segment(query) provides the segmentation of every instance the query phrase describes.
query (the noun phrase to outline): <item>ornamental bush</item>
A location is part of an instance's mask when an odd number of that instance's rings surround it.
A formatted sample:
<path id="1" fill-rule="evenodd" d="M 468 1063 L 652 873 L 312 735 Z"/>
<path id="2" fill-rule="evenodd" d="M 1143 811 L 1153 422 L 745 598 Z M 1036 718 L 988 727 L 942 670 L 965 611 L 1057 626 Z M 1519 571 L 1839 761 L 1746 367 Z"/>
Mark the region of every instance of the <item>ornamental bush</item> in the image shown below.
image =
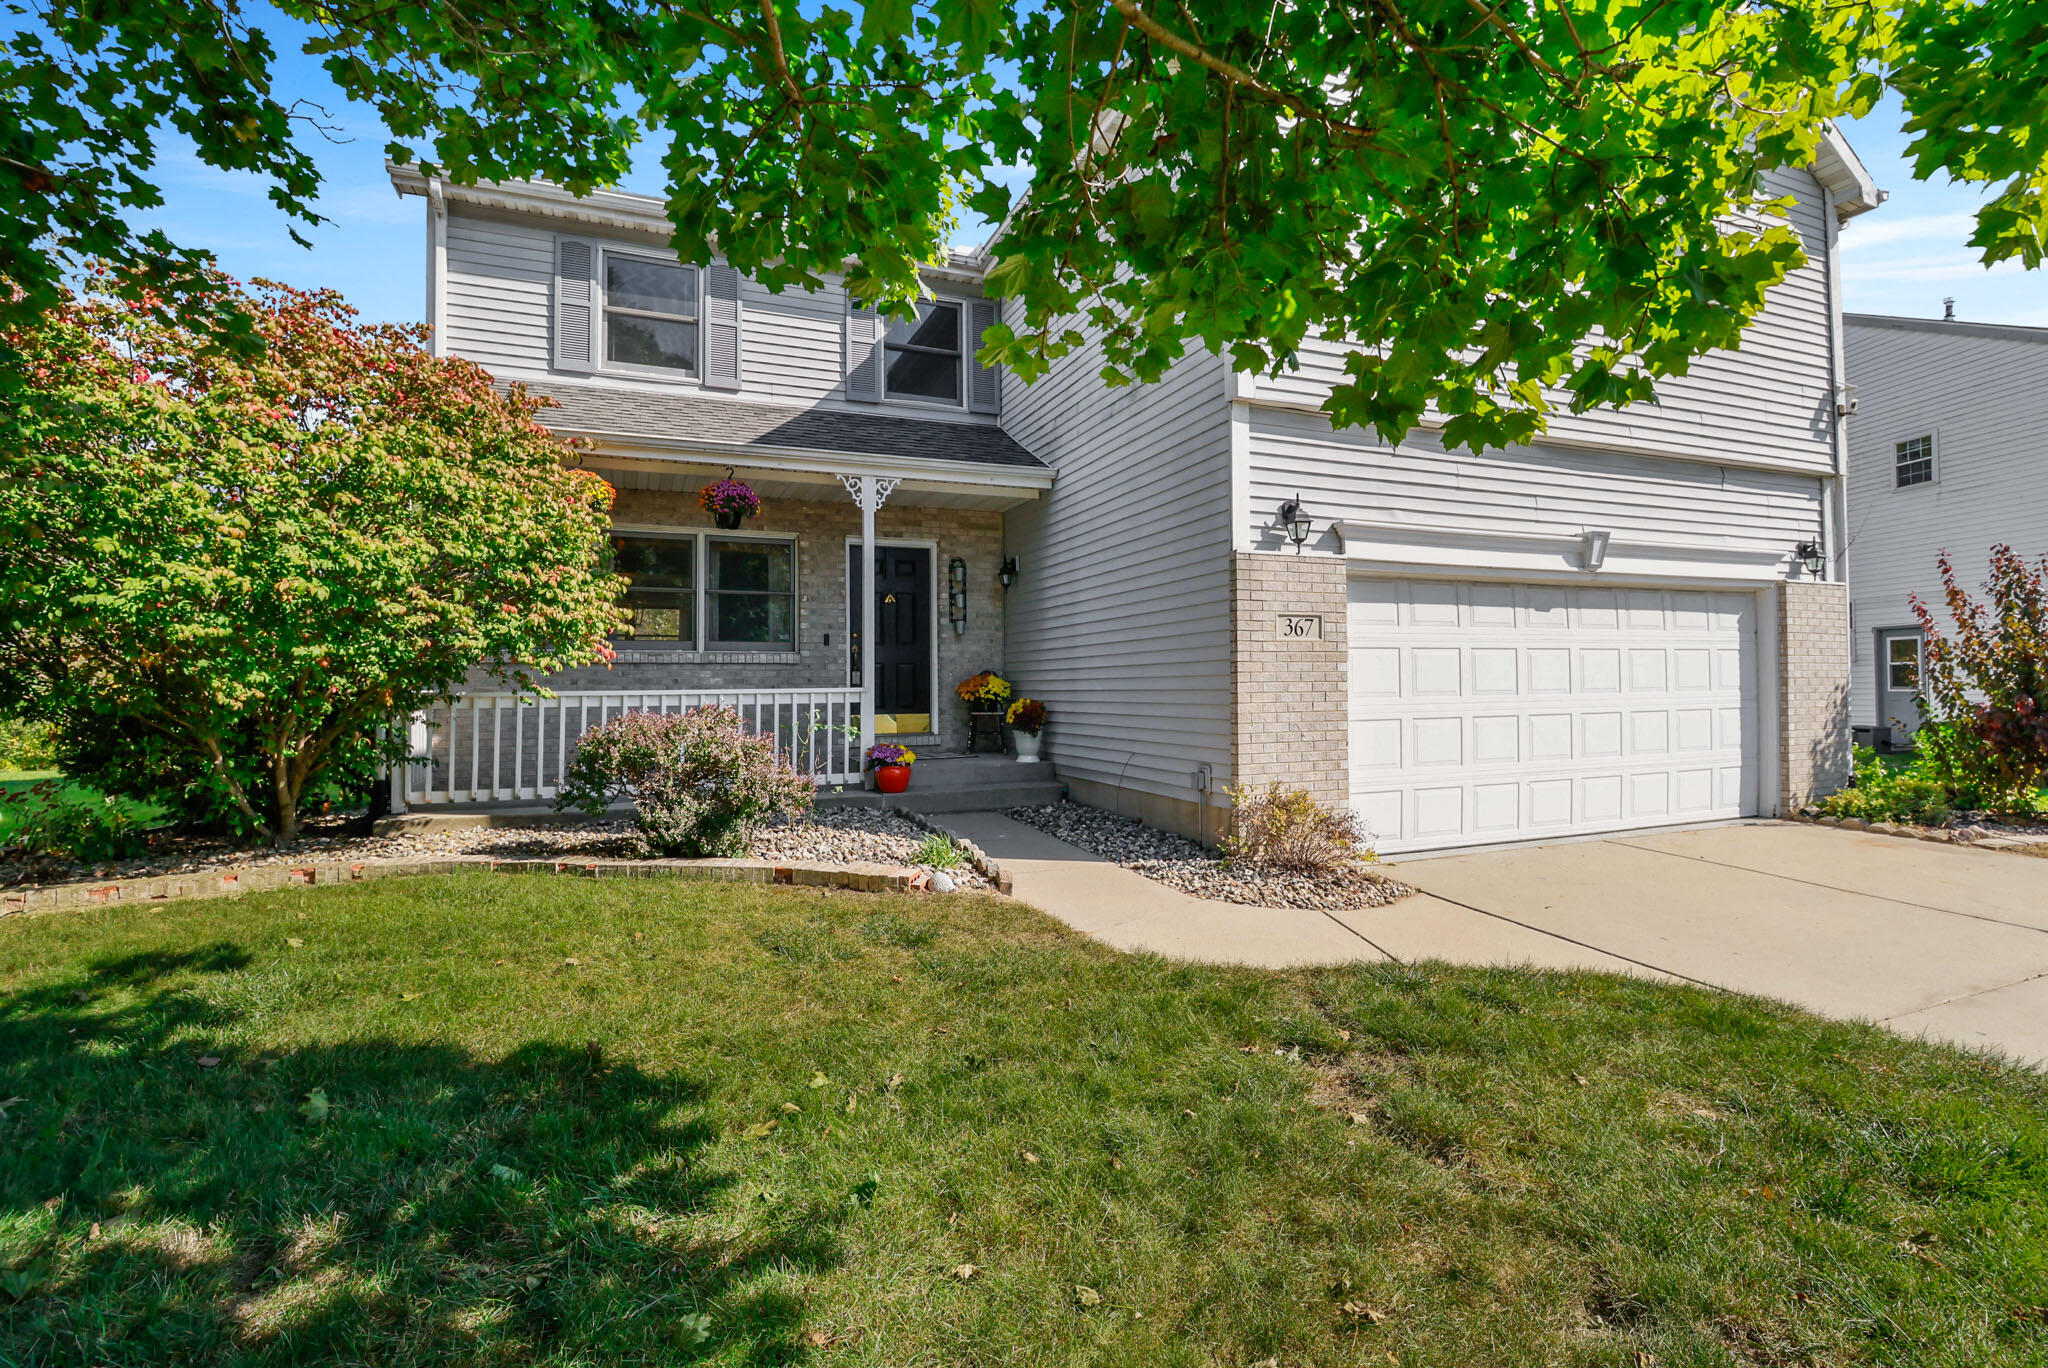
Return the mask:
<path id="1" fill-rule="evenodd" d="M 1959 583 L 1951 557 L 1945 550 L 1937 558 L 1951 624 L 1946 630 L 1929 605 L 1916 594 L 1910 600 L 1926 641 L 1917 702 L 1933 733 L 1918 745 L 1962 806 L 2030 810 L 2034 791 L 2048 782 L 2048 554 L 2031 565 L 2005 544 L 1993 546 L 1985 589 L 1988 602 L 1980 603 Z"/>
<path id="2" fill-rule="evenodd" d="M 1219 844 L 1226 862 L 1259 865 L 1315 876 L 1339 873 L 1377 858 L 1352 814 L 1327 807 L 1303 789 L 1289 789 L 1272 782 L 1263 791 L 1247 785 L 1226 789 L 1233 803 L 1232 827 Z"/>
<path id="3" fill-rule="evenodd" d="M 605 568 L 610 486 L 564 463 L 567 447 L 534 419 L 546 401 L 500 392 L 480 366 L 429 354 L 423 327 L 361 326 L 338 295 L 212 277 L 212 308 L 248 316 L 251 346 L 232 350 L 151 300 L 71 299 L 29 329 L 0 337 L 0 713 L 54 725 L 58 760 L 80 781 L 285 845 L 296 839 L 303 801 L 337 783 L 359 791 L 378 760 L 402 757 L 407 717 L 458 687 L 473 669 L 520 688 L 540 674 L 608 658 L 624 582 Z"/>
<path id="4" fill-rule="evenodd" d="M 631 712 L 584 732 L 556 803 L 557 810 L 577 809 L 598 816 L 621 796 L 633 799 L 638 830 L 649 849 L 659 857 L 745 857 L 752 834 L 770 818 L 798 816 L 809 808 L 816 792 L 812 780 L 779 755 L 771 737 L 750 730 L 735 708 L 710 705 L 677 713 Z"/>
<path id="5" fill-rule="evenodd" d="M 1872 748 L 1856 747 L 1854 754 L 1854 771 L 1849 785 L 1820 801 L 1819 810 L 1826 816 L 1930 825 L 1942 824 L 1953 809 L 1948 785 L 1923 754 L 1898 770 L 1886 766 Z"/>

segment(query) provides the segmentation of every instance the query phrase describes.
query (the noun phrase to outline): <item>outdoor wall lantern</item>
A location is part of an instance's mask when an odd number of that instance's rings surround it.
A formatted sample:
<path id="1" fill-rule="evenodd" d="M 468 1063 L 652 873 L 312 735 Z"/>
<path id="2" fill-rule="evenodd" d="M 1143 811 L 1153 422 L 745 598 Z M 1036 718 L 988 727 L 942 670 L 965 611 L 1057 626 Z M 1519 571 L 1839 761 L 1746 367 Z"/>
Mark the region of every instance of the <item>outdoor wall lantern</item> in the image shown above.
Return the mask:
<path id="1" fill-rule="evenodd" d="M 950 621 L 956 635 L 964 635 L 967 624 L 967 568 L 964 559 L 955 557 L 950 560 L 948 571 L 948 600 Z"/>
<path id="2" fill-rule="evenodd" d="M 1825 570 L 1826 558 L 1820 543 L 1810 540 L 1800 543 L 1795 549 L 1795 554 L 1811 576 L 1817 579 L 1821 577 Z"/>
<path id="3" fill-rule="evenodd" d="M 998 575 L 999 581 L 1002 587 L 1006 591 L 1011 588 L 1018 576 L 1019 572 L 1016 558 L 1012 556 L 1005 559 L 1000 567 Z"/>
<path id="4" fill-rule="evenodd" d="M 1294 546 L 1298 555 L 1311 534 L 1313 525 L 1298 495 L 1293 499 L 1282 503 L 1279 509 L 1279 520 L 1283 525 L 1288 539 Z"/>

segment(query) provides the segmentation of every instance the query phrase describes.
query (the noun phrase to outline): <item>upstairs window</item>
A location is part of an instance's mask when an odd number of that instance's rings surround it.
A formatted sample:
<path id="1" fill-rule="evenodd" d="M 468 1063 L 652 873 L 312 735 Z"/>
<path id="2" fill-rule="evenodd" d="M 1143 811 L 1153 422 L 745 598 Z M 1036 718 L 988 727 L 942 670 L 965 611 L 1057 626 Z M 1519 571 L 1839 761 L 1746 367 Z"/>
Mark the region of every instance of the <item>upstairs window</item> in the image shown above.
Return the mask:
<path id="1" fill-rule="evenodd" d="M 886 397 L 960 405 L 961 401 L 963 364 L 961 305 L 952 302 L 926 301 L 918 303 L 915 322 L 889 318 L 885 339 Z"/>
<path id="2" fill-rule="evenodd" d="M 1902 488 L 1933 482 L 1935 477 L 1934 439 L 1929 435 L 1914 438 L 1897 444 L 1895 450 L 1895 487 Z"/>
<path id="3" fill-rule="evenodd" d="M 608 250 L 604 254 L 604 343 L 606 364 L 693 375 L 698 371 L 698 274 L 696 268 Z"/>

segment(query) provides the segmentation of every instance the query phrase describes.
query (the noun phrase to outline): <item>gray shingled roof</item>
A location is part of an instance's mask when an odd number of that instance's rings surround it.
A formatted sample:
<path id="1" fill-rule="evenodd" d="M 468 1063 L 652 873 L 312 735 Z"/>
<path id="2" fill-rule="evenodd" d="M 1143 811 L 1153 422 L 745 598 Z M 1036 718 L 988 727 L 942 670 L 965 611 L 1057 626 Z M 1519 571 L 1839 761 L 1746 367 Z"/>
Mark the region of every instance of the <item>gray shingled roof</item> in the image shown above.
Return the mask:
<path id="1" fill-rule="evenodd" d="M 527 386 L 532 393 L 548 395 L 561 405 L 535 415 L 546 426 L 574 435 L 644 436 L 669 440 L 701 439 L 725 444 L 773 446 L 833 452 L 977 462 L 991 465 L 1045 469 L 1042 463 L 995 424 L 931 421 L 818 408 L 801 409 L 702 397 L 693 393 L 670 394 L 549 382 Z"/>

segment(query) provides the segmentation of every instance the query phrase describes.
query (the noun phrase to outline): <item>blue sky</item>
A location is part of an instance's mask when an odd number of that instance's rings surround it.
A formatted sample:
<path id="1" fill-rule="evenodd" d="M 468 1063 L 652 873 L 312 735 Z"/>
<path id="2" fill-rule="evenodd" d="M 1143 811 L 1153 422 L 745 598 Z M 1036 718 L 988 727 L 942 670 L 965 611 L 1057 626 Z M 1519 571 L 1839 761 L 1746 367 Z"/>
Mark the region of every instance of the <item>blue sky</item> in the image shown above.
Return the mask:
<path id="1" fill-rule="evenodd" d="M 313 61 L 298 54 L 294 26 L 272 12 L 260 20 L 280 49 L 280 95 L 286 103 L 303 98 L 325 107 L 336 130 L 331 140 L 307 131 L 304 142 L 317 158 L 326 184 L 319 208 L 333 221 L 310 232 L 313 250 L 297 247 L 259 182 L 206 168 L 186 151 L 174 151 L 157 169 L 167 204 L 151 220 L 182 244 L 212 249 L 230 272 L 245 278 L 260 275 L 302 286 L 333 286 L 372 321 L 419 321 L 424 295 L 424 204 L 396 198 L 382 169 L 386 134 L 370 110 L 342 99 Z M 1982 192 L 1974 188 L 1912 181 L 1897 105 L 1888 103 L 1845 130 L 1879 185 L 1892 193 L 1888 204 L 1849 223 L 1843 238 L 1845 307 L 1853 311 L 1939 317 L 1946 297 L 1954 297 L 1960 319 L 2048 326 L 2048 268 L 2029 273 L 2010 262 L 1988 272 L 1965 245 Z M 658 178 L 639 174 L 625 188 L 658 194 Z M 657 165 L 652 150 L 641 165 Z"/>

